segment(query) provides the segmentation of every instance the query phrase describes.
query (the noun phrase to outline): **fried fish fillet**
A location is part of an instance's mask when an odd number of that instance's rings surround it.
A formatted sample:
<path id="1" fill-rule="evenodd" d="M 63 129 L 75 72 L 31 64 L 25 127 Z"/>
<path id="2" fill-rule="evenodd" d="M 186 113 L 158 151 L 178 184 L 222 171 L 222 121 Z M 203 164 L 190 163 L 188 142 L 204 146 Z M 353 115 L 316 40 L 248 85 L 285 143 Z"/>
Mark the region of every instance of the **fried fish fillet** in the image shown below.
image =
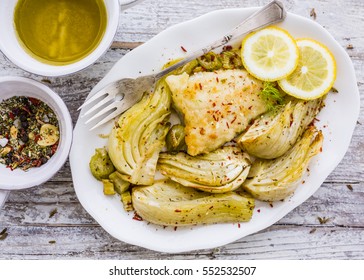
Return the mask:
<path id="1" fill-rule="evenodd" d="M 191 76 L 185 73 L 178 75 L 167 76 L 166 81 L 171 91 L 174 104 L 177 110 L 183 114 L 185 124 L 185 128 L 187 151 L 192 156 L 212 151 L 232 140 L 237 134 L 242 132 L 248 125 L 250 121 L 265 112 L 267 109 L 264 101 L 259 94 L 262 89 L 262 83 L 251 76 L 244 70 L 222 70 L 214 72 L 203 72 L 197 73 Z"/>

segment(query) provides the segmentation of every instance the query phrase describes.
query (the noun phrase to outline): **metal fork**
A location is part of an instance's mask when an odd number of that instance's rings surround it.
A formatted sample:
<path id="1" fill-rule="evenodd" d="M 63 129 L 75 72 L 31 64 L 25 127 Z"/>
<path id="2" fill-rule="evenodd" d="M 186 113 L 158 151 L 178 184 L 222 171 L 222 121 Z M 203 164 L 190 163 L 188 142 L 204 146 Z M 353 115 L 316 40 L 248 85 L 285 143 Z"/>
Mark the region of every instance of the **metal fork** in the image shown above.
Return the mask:
<path id="1" fill-rule="evenodd" d="M 277 1 L 273 1 L 263 7 L 246 19 L 221 39 L 200 50 L 197 51 L 175 64 L 157 73 L 136 78 L 124 78 L 109 84 L 89 98 L 85 102 L 79 109 L 79 110 L 98 101 L 95 105 L 85 112 L 82 117 L 91 116 L 86 122 L 87 124 L 103 116 L 105 117 L 90 129 L 90 131 L 104 124 L 113 119 L 125 111 L 141 99 L 142 95 L 147 91 L 153 89 L 157 81 L 169 73 L 189 62 L 215 49 L 225 45 L 233 40 L 238 38 L 246 34 L 269 25 L 283 21 L 286 16 L 286 12 L 281 2 Z"/>

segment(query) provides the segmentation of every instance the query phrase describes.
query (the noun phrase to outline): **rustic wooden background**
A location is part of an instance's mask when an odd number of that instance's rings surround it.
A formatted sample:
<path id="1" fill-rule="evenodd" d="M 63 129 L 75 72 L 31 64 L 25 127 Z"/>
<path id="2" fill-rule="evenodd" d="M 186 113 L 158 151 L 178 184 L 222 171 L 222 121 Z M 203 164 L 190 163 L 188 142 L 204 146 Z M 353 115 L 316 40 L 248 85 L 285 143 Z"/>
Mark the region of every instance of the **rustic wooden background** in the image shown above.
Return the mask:
<path id="1" fill-rule="evenodd" d="M 0 236 L 0 259 L 194 259 L 364 259 L 364 142 L 364 110 L 362 105 L 360 117 L 355 130 L 351 145 L 344 159 L 316 193 L 308 200 L 274 225 L 253 235 L 219 248 L 176 254 L 159 253 L 123 243 L 113 238 L 100 227 L 81 206 L 74 192 L 68 161 L 57 175 L 44 185 L 26 190 L 12 192 L 0 213 L 0 232 L 6 228 L 8 236 Z M 105 55 L 91 67 L 74 75 L 58 78 L 49 78 L 29 74 L 16 67 L 0 54 L 0 76 L 15 75 L 29 77 L 47 84 L 65 100 L 75 124 L 78 117 L 76 109 L 81 105 L 90 91 L 96 84 L 124 54 L 168 27 L 211 11 L 224 8 L 259 6 L 266 4 L 269 0 L 147 0 L 121 14 L 119 29 L 114 43 Z M 282 0 L 288 10 L 316 21 L 325 27 L 350 55 L 355 68 L 362 101 L 364 97 L 364 0 L 358 0 Z"/>

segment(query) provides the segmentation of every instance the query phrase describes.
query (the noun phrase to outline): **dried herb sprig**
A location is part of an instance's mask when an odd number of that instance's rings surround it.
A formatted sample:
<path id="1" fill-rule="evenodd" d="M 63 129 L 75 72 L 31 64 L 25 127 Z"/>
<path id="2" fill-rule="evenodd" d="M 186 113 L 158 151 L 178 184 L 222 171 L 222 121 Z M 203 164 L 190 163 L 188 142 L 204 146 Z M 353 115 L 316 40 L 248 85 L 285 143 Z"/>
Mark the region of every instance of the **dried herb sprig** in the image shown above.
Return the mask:
<path id="1" fill-rule="evenodd" d="M 0 233 L 0 239 L 1 241 L 6 239 L 7 235 L 8 237 L 7 228 L 4 228 Z"/>
<path id="2" fill-rule="evenodd" d="M 318 219 L 321 225 L 322 224 L 326 224 L 330 219 L 331 218 L 322 217 L 318 217 Z"/>
<path id="3" fill-rule="evenodd" d="M 56 208 L 52 210 L 49 215 L 49 218 L 51 218 L 56 214 L 58 213 L 58 209 Z"/>
<path id="4" fill-rule="evenodd" d="M 312 17 L 315 21 L 317 16 L 315 9 L 313 7 L 310 12 L 310 17 Z"/>
<path id="5" fill-rule="evenodd" d="M 310 230 L 309 234 L 314 234 L 312 233 L 316 232 L 316 228 L 314 228 Z"/>

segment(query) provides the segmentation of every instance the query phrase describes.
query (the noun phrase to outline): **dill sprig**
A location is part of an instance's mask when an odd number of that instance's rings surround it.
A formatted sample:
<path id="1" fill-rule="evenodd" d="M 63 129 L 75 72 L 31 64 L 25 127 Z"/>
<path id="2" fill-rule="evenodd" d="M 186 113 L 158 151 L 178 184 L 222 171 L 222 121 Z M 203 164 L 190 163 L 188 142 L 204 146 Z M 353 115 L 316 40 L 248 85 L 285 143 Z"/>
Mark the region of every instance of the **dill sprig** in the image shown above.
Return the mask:
<path id="1" fill-rule="evenodd" d="M 268 111 L 274 111 L 279 109 L 284 103 L 284 97 L 281 92 L 277 89 L 276 84 L 277 83 L 271 82 L 264 82 L 263 86 L 263 90 L 260 93 L 261 97 L 265 100 Z"/>

